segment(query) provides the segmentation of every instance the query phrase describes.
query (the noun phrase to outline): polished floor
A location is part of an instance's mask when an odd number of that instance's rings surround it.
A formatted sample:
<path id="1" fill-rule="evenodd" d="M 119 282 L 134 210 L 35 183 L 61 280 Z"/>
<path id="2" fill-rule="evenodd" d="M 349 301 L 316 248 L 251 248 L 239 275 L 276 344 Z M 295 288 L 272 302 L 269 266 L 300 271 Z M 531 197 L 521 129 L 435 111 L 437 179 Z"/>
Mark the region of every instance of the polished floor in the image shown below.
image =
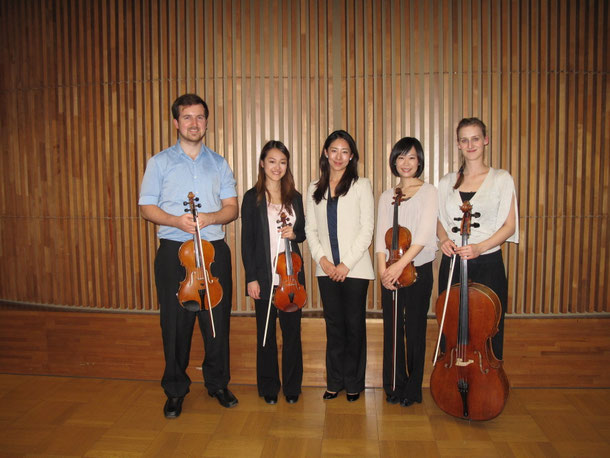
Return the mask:
<path id="1" fill-rule="evenodd" d="M 343 395 L 331 401 L 322 401 L 322 388 L 305 387 L 298 403 L 290 406 L 282 397 L 274 407 L 260 399 L 253 385 L 234 385 L 230 387 L 239 399 L 239 406 L 226 410 L 208 396 L 202 383 L 194 383 L 184 403 L 182 416 L 175 420 L 166 420 L 162 413 L 164 396 L 157 382 L 0 374 L 0 456 L 62 456 L 110 457 L 173 456 L 281 457 L 351 456 L 389 457 L 400 456 L 530 457 L 577 456 L 610 457 L 610 389 L 513 388 L 504 412 L 496 419 L 486 422 L 467 422 L 449 417 L 437 408 L 426 388 L 423 403 L 407 407 L 386 404 L 382 389 L 367 389 L 358 401 L 349 404 Z"/>

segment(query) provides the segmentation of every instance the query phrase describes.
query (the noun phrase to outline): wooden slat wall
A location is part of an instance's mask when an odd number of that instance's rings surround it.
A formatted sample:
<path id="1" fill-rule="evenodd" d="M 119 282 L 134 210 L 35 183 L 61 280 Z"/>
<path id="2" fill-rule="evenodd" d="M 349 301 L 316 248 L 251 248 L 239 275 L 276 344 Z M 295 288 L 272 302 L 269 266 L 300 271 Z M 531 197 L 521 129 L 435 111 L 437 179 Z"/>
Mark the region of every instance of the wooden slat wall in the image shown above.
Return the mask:
<path id="1" fill-rule="evenodd" d="M 417 0 L 244 1 L 148 0 L 8 0 L 0 2 L 0 105 L 2 176 L 0 187 L 0 300 L 115 310 L 156 311 L 152 265 L 156 246 L 155 228 L 140 218 L 137 203 L 139 184 L 149 157 L 175 142 L 169 106 L 181 92 L 198 92 L 212 110 L 206 143 L 229 160 L 241 195 L 256 181 L 258 151 L 267 139 L 282 139 L 293 153 L 292 167 L 300 191 L 318 175 L 317 163 L 322 143 L 330 131 L 342 127 L 354 135 L 361 153 L 361 174 L 372 180 L 376 197 L 394 182 L 386 164 L 392 144 L 406 134 L 421 139 L 428 157 L 424 178 L 433 183 L 458 166 L 454 127 L 462 116 L 478 116 L 487 122 L 490 136 L 489 163 L 510 170 L 518 189 L 521 243 L 504 248 L 509 284 L 510 313 L 524 316 L 608 313 L 610 301 L 610 266 L 608 262 L 610 105 L 608 69 L 610 6 L 606 0 L 569 1 Z M 227 239 L 233 254 L 235 312 L 249 312 L 253 307 L 245 297 L 240 252 L 240 221 L 227 227 Z M 321 309 L 310 259 L 305 243 L 305 263 L 311 299 L 308 310 Z M 369 309 L 380 310 L 379 285 L 371 283 Z"/>

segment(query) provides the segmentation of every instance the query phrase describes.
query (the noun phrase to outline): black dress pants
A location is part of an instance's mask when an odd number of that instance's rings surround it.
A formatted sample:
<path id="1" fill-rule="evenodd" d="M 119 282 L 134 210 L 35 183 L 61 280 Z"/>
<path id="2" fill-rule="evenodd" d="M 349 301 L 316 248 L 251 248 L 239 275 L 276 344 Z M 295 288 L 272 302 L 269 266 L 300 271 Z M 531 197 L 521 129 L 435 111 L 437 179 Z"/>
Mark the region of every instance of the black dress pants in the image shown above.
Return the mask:
<path id="1" fill-rule="evenodd" d="M 474 282 L 482 284 L 492 289 L 499 297 L 502 309 L 497 333 L 492 338 L 492 348 L 495 355 L 498 359 L 503 359 L 503 341 L 504 319 L 507 308 L 508 285 L 501 250 L 489 254 L 480 256 L 474 259 L 468 261 L 468 278 Z M 443 255 L 439 272 L 439 296 L 446 288 L 451 262 L 451 258 Z M 459 283 L 461 266 L 459 255 L 456 259 L 453 276 L 451 284 Z M 444 352 L 444 339 L 441 347 Z"/>
<path id="2" fill-rule="evenodd" d="M 276 324 L 278 316 L 282 334 L 282 370 L 283 392 L 285 396 L 295 396 L 301 393 L 303 370 L 303 362 L 301 340 L 301 321 L 302 311 L 298 310 L 294 312 L 284 312 L 271 305 L 265 346 L 263 347 L 264 334 L 268 308 L 268 299 L 255 300 L 257 335 L 257 384 L 259 396 L 276 396 L 282 385 L 279 375 L 278 355 L 276 335 Z"/>
<path id="3" fill-rule="evenodd" d="M 230 379 L 230 366 L 229 335 L 232 294 L 231 259 L 229 246 L 222 240 L 211 242 L 215 250 L 215 261 L 211 266 L 212 276 L 217 277 L 223 290 L 223 297 L 219 304 L 212 309 L 216 334 L 213 338 L 209 311 L 204 309 L 198 312 L 190 312 L 180 306 L 176 294 L 179 288 L 179 283 L 184 280 L 185 270 L 177 257 L 181 242 L 161 239 L 155 260 L 155 277 L 160 310 L 160 317 L 165 359 L 165 368 L 161 383 L 167 397 L 180 397 L 188 394 L 191 381 L 186 372 L 189 363 L 190 351 L 195 319 L 198 319 L 200 330 L 203 338 L 205 353 L 202 369 L 205 385 L 210 394 L 222 389 L 226 389 Z"/>
<path id="4" fill-rule="evenodd" d="M 366 309 L 366 300 L 369 280 L 354 278 L 346 278 L 344 282 L 336 282 L 325 276 L 319 276 L 318 281 L 320 293 L 323 305 L 327 339 L 326 352 L 327 391 L 337 392 L 344 389 L 349 393 L 359 393 L 365 389 L 366 354 L 367 350 L 365 313 Z"/>
<path id="5" fill-rule="evenodd" d="M 394 328 L 393 311 L 394 307 L 393 292 L 382 287 L 383 326 L 384 330 L 383 363 L 383 384 L 386 394 L 396 396 L 401 399 L 407 398 L 412 401 L 422 402 L 422 384 L 424 372 L 426 345 L 427 317 L 433 284 L 432 261 L 421 266 L 416 267 L 417 279 L 411 286 L 397 289 L 396 368 L 396 375 L 395 388 L 393 390 Z"/>

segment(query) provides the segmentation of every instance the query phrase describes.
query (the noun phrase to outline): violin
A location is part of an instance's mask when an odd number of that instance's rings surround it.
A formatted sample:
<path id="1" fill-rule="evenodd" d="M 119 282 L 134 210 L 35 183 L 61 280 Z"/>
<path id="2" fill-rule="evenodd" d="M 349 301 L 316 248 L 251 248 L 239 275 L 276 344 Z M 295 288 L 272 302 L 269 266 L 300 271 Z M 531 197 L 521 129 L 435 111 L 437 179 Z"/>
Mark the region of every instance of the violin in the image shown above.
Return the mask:
<path id="1" fill-rule="evenodd" d="M 439 408 L 454 417 L 473 420 L 491 420 L 502 412 L 508 397 L 509 383 L 503 368 L 503 361 L 497 359 L 492 350 L 491 339 L 497 332 L 501 314 L 501 303 L 495 292 L 485 285 L 468 281 L 467 270 L 468 260 L 461 259 L 460 282 L 445 290 L 439 297 L 436 303 L 436 315 L 440 325 L 439 335 L 444 332 L 446 351 L 435 360 L 430 382 L 431 395 Z M 472 205 L 466 200 L 461 207 L 463 214 L 460 231 L 463 246 L 468 244 L 472 217 L 480 217 L 478 213 L 471 214 Z M 478 227 L 478 223 L 473 223 L 472 227 Z"/>
<path id="2" fill-rule="evenodd" d="M 197 312 L 204 309 L 209 310 L 213 333 L 215 337 L 215 331 L 212 308 L 218 305 L 223 296 L 223 291 L 218 278 L 211 276 L 211 265 L 214 261 L 215 251 L 211 243 L 201 238 L 199 229 L 196 229 L 193 239 L 185 242 L 180 246 L 178 255 L 181 263 L 185 268 L 186 272 L 185 278 L 180 284 L 177 295 L 180 305 L 188 311 Z M 191 212 L 194 223 L 197 223 L 197 208 L 201 207 L 193 192 L 188 193 L 188 202 L 182 202 L 187 207 L 184 212 Z"/>
<path id="3" fill-rule="evenodd" d="M 394 210 L 393 217 L 393 224 L 391 228 L 386 231 L 385 238 L 386 247 L 389 252 L 389 258 L 386 262 L 387 267 L 398 261 L 406 252 L 410 246 L 412 238 L 411 233 L 408 229 L 398 224 L 398 209 L 402 201 L 409 200 L 404 195 L 401 188 L 396 187 L 393 203 Z M 396 288 L 400 288 L 410 286 L 416 281 L 417 273 L 412 260 L 403 270 L 401 274 L 395 283 Z"/>
<path id="4" fill-rule="evenodd" d="M 305 288 L 298 280 L 298 275 L 302 267 L 302 261 L 299 255 L 292 251 L 290 239 L 284 238 L 285 250 L 278 255 L 277 261 L 276 270 L 280 277 L 280 281 L 278 286 L 275 291 L 274 301 L 276 308 L 285 312 L 293 312 L 303 308 L 307 300 L 307 296 Z M 291 225 L 288 221 L 286 213 L 282 211 L 280 218 L 277 222 L 281 224 L 281 228 Z"/>
<path id="5" fill-rule="evenodd" d="M 389 258 L 386 262 L 387 267 L 395 263 L 403 256 L 410 247 L 412 238 L 411 233 L 408 229 L 398 224 L 398 211 L 400 204 L 404 201 L 409 200 L 404 195 L 400 186 L 395 189 L 393 204 L 393 226 L 386 231 L 385 238 L 386 247 L 389 252 Z M 398 295 L 396 290 L 393 290 L 393 311 L 392 315 L 393 323 L 393 346 L 392 369 L 392 390 L 394 391 L 396 387 L 396 377 L 397 339 L 397 333 Z M 403 270 L 394 285 L 395 287 L 400 288 L 407 287 L 413 284 L 417 278 L 417 271 L 412 260 Z"/>

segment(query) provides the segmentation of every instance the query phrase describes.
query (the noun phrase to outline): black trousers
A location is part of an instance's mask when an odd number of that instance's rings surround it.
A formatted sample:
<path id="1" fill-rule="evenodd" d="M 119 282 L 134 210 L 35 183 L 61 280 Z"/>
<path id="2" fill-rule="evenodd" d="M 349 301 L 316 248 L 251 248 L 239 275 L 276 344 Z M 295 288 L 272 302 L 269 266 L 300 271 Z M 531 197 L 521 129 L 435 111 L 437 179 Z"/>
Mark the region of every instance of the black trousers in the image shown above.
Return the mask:
<path id="1" fill-rule="evenodd" d="M 263 347 L 264 334 L 268 308 L 268 299 L 255 300 L 256 323 L 257 329 L 257 384 L 259 396 L 276 396 L 282 386 L 279 375 L 278 354 L 276 335 L 276 324 L 278 316 L 282 334 L 282 371 L 283 391 L 284 395 L 289 396 L 299 395 L 301 391 L 303 372 L 303 362 L 301 340 L 301 321 L 302 311 L 298 310 L 294 312 L 284 312 L 271 305 L 265 346 Z"/>
<path id="2" fill-rule="evenodd" d="M 320 276 L 318 280 L 320 293 L 323 305 L 327 339 L 326 354 L 327 390 L 337 392 L 344 389 L 349 393 L 359 393 L 365 389 L 366 354 L 367 350 L 365 313 L 366 309 L 366 300 L 369 280 L 353 278 L 348 278 L 343 282 L 336 282 L 325 276 Z"/>
<path id="3" fill-rule="evenodd" d="M 392 389 L 393 381 L 393 358 L 394 340 L 393 317 L 393 292 L 382 287 L 383 326 L 384 330 L 383 361 L 383 384 L 386 394 L 419 402 L 422 402 L 422 384 L 424 372 L 426 345 L 427 317 L 433 284 L 432 261 L 416 268 L 418 276 L 416 282 L 408 287 L 398 289 L 397 294 L 396 363 L 396 376 L 395 389 Z"/>
<path id="4" fill-rule="evenodd" d="M 191 381 L 186 372 L 189 363 L 190 351 L 195 319 L 198 319 L 200 330 L 203 338 L 205 353 L 202 369 L 206 388 L 210 394 L 227 387 L 230 379 L 230 368 L 229 335 L 232 294 L 231 259 L 229 246 L 223 240 L 211 242 L 215 250 L 215 261 L 211 266 L 211 275 L 218 278 L 223 290 L 223 297 L 220 303 L 212 309 L 216 334 L 214 339 L 212 332 L 209 311 L 190 312 L 180 306 L 176 294 L 179 288 L 179 283 L 184 280 L 185 270 L 178 259 L 178 250 L 182 243 L 162 239 L 155 259 L 155 277 L 160 310 L 160 317 L 165 359 L 165 368 L 161 383 L 167 397 L 179 397 L 188 394 Z"/>
<path id="5" fill-rule="evenodd" d="M 483 255 L 468 261 L 468 278 L 474 282 L 482 284 L 492 289 L 499 297 L 502 309 L 497 333 L 492 338 L 492 348 L 495 355 L 498 359 L 503 359 L 503 347 L 504 319 L 507 308 L 508 285 L 501 250 L 499 250 L 491 254 Z M 443 255 L 439 272 L 439 296 L 446 288 L 451 262 L 451 258 Z M 451 284 L 459 283 L 461 266 L 459 255 L 456 259 L 453 276 Z M 444 339 L 441 344 L 441 348 L 444 352 Z"/>

